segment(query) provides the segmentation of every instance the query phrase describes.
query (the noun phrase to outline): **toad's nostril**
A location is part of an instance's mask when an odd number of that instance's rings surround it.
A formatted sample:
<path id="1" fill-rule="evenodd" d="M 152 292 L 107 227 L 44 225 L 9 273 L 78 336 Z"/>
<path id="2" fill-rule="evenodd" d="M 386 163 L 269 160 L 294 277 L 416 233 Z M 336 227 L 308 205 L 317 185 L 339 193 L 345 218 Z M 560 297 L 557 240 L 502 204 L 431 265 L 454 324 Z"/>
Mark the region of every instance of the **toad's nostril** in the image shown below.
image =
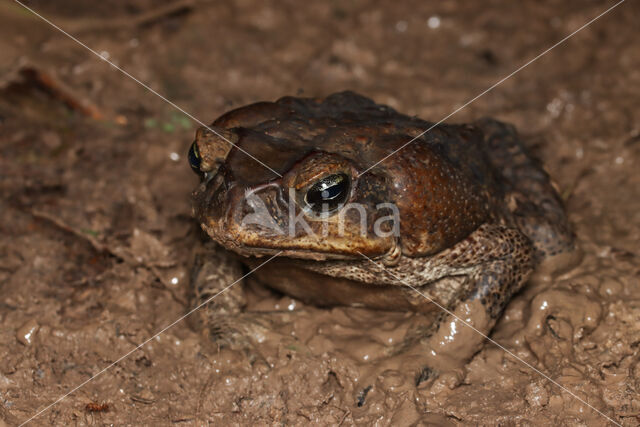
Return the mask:
<path id="1" fill-rule="evenodd" d="M 281 189 L 273 185 L 269 185 L 244 191 L 243 200 L 237 213 L 237 219 L 241 226 L 253 229 L 259 229 L 264 233 L 268 233 L 268 235 L 282 235 L 284 232 L 286 214 L 287 212 L 286 207 L 281 205 Z"/>
<path id="2" fill-rule="evenodd" d="M 221 195 L 226 192 L 228 188 L 228 184 L 223 174 L 219 173 L 212 177 L 210 182 L 207 184 L 210 186 L 210 190 L 212 194 L 216 194 Z"/>

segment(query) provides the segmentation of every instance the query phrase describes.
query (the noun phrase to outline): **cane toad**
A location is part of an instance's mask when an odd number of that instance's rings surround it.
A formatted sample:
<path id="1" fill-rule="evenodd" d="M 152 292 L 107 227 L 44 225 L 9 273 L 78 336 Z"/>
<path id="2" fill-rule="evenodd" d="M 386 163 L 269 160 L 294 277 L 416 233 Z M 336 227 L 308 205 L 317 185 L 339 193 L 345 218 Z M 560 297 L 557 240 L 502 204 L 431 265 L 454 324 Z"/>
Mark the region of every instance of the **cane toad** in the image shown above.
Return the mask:
<path id="1" fill-rule="evenodd" d="M 478 331 L 469 330 L 463 347 L 454 350 L 459 360 L 466 360 L 477 350 L 489 332 L 511 296 L 521 288 L 536 265 L 546 258 L 572 251 L 573 238 L 559 197 L 541 166 L 527 154 L 513 126 L 489 119 L 461 125 L 431 123 L 399 112 L 352 92 L 342 92 L 320 99 L 285 97 L 275 102 L 261 102 L 230 111 L 205 128 L 199 129 L 189 154 L 191 166 L 201 176 L 202 182 L 194 194 L 194 214 L 203 229 L 222 247 L 239 254 L 249 269 L 260 265 L 268 256 L 279 255 L 256 270 L 255 275 L 269 286 L 306 302 L 322 306 L 347 305 L 382 310 L 410 310 L 430 316 L 430 327 L 413 334 L 390 353 L 408 351 L 424 355 L 425 365 L 433 364 L 433 355 L 442 351 L 449 333 L 456 333 L 455 317 L 466 318 Z M 211 339 L 242 342 L 242 322 L 228 320 L 242 312 L 243 299 L 240 286 L 221 294 L 201 313 Z M 225 252 L 215 251 L 195 273 L 206 280 L 194 280 L 194 306 L 203 303 L 243 275 L 238 264 Z M 417 371 L 416 382 L 422 381 L 425 371 Z"/>

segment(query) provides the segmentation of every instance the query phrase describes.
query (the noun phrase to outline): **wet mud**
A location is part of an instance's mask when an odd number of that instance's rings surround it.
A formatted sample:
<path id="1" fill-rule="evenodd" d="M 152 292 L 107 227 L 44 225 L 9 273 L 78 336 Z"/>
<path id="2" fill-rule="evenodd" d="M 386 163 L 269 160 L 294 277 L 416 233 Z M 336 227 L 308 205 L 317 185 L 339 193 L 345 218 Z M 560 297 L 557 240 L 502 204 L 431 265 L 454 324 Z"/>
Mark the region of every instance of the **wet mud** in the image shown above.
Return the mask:
<path id="1" fill-rule="evenodd" d="M 198 183 L 185 158 L 198 124 L 13 1 L 0 4 L 0 228 L 0 425 L 18 425 L 42 411 L 31 425 L 307 425 L 605 425 L 609 418 L 626 427 L 640 424 L 640 60 L 639 3 L 628 0 L 447 120 L 466 123 L 487 115 L 514 124 L 557 183 L 583 254 L 574 269 L 553 275 L 541 270 L 509 305 L 490 337 L 504 349 L 488 342 L 461 369 L 416 385 L 401 357 L 373 374 L 370 368 L 421 319 L 418 315 L 351 308 L 319 308 L 269 291 L 252 278 L 247 279 L 248 309 L 270 323 L 255 349 L 261 357 L 214 346 L 182 321 L 135 349 L 186 313 L 191 254 L 203 238 L 190 214 L 189 194 Z M 67 0 L 55 2 L 29 1 L 28 5 L 206 124 L 230 108 L 287 95 L 323 96 L 346 88 L 430 121 L 440 120 L 614 4 L 608 1 L 470 2 L 296 2 L 125 1 L 111 4 Z M 364 388 L 363 378 L 374 378 L 373 389 Z"/>

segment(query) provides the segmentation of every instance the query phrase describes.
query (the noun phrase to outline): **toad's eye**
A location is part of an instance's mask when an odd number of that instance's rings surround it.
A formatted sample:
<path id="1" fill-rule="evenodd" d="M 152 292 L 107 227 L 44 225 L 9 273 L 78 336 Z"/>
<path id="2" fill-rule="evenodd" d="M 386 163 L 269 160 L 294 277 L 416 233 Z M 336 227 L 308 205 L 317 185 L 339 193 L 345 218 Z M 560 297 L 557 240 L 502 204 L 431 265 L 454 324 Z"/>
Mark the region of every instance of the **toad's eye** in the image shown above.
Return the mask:
<path id="1" fill-rule="evenodd" d="M 200 155 L 196 141 L 191 146 L 188 153 L 188 160 L 191 167 L 193 171 L 199 175 L 203 175 L 200 169 L 201 159 Z"/>
<path id="2" fill-rule="evenodd" d="M 304 198 L 305 203 L 314 211 L 319 213 L 326 212 L 330 212 L 336 209 L 346 201 L 348 196 L 350 184 L 349 177 L 345 174 L 335 174 L 324 177 L 312 185 L 308 190 Z"/>

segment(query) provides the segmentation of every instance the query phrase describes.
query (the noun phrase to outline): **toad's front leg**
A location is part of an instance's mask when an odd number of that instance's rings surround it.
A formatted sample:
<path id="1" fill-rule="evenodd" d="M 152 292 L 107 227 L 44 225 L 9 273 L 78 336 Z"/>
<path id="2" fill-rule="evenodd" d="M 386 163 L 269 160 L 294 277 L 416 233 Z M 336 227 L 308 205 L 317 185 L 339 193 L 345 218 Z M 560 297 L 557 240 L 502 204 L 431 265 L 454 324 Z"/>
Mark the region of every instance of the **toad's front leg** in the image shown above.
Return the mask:
<path id="1" fill-rule="evenodd" d="M 459 378 L 460 370 L 480 349 L 512 295 L 520 289 L 533 270 L 533 250 L 530 240 L 518 230 L 498 225 L 485 225 L 452 248 L 436 256 L 429 268 L 437 264 L 446 265 L 450 275 L 439 280 L 457 279 L 462 281 L 458 297 L 446 307 L 427 293 L 429 285 L 417 287 L 410 284 L 411 280 L 400 280 L 415 297 L 428 299 L 438 306 L 441 311 L 437 321 L 428 329 L 408 334 L 404 341 L 391 351 L 390 357 L 380 362 L 376 370 L 380 373 L 389 369 L 401 369 L 412 374 L 416 386 L 428 380 L 432 380 L 446 372 L 456 374 L 444 376 L 441 380 L 449 384 L 452 378 Z M 391 270 L 387 270 L 386 274 L 393 274 Z"/>
<path id="2" fill-rule="evenodd" d="M 466 298 L 462 299 L 454 306 L 446 311 L 440 318 L 431 335 L 423 337 L 420 341 L 420 346 L 427 350 L 425 361 L 430 370 L 435 372 L 463 366 L 474 354 L 480 350 L 510 298 L 525 282 L 531 271 L 530 264 L 513 263 L 509 256 L 506 258 L 498 259 L 482 264 L 466 279 L 472 287 Z M 425 379 L 421 370 L 416 376 L 416 385 Z"/>
<path id="3" fill-rule="evenodd" d="M 202 333 L 206 338 L 204 342 L 213 344 L 212 352 L 224 347 L 245 351 L 251 361 L 263 358 L 256 349 L 252 337 L 264 335 L 264 331 L 268 329 L 264 318 L 254 313 L 248 313 L 244 311 L 246 300 L 242 282 L 243 272 L 241 264 L 234 255 L 211 243 L 209 243 L 195 253 L 191 275 L 191 294 L 188 320 L 192 328 Z"/>
<path id="4" fill-rule="evenodd" d="M 437 371 L 463 365 L 480 349 L 512 295 L 522 287 L 533 270 L 533 248 L 529 239 L 517 229 L 498 225 L 484 225 L 450 250 L 439 255 L 441 261 L 454 271 L 465 271 L 462 289 L 457 302 L 450 307 L 438 307 L 444 312 L 430 334 L 419 339 L 419 346 L 426 350 L 426 365 Z M 421 378 L 420 373 L 417 373 L 417 383 Z"/>

